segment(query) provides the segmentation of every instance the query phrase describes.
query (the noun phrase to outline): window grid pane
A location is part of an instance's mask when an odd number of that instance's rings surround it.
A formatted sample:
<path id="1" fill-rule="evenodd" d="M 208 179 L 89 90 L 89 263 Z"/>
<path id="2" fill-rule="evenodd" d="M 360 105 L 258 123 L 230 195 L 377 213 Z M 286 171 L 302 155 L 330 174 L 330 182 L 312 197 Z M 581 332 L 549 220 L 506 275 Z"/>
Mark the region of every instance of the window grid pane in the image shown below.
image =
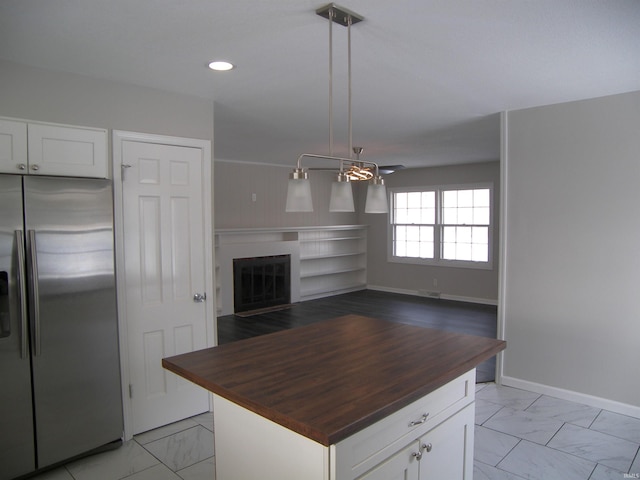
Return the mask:
<path id="1" fill-rule="evenodd" d="M 427 258 L 431 259 L 435 258 L 435 248 L 434 235 L 436 215 L 436 191 L 418 191 L 416 192 L 394 192 L 394 203 L 393 220 L 395 224 L 393 240 L 393 255 L 400 257 Z"/>
<path id="2" fill-rule="evenodd" d="M 484 262 L 488 262 L 488 227 L 443 226 L 442 231 L 442 258 L 446 260 L 456 260 L 465 261 Z"/>
<path id="3" fill-rule="evenodd" d="M 476 189 L 474 190 L 449 190 L 443 192 L 442 199 L 443 224 L 452 225 L 490 225 L 490 189 Z"/>
<path id="4" fill-rule="evenodd" d="M 395 229 L 393 244 L 394 255 L 400 257 L 427 258 L 431 259 L 434 258 L 434 226 L 397 225 Z"/>

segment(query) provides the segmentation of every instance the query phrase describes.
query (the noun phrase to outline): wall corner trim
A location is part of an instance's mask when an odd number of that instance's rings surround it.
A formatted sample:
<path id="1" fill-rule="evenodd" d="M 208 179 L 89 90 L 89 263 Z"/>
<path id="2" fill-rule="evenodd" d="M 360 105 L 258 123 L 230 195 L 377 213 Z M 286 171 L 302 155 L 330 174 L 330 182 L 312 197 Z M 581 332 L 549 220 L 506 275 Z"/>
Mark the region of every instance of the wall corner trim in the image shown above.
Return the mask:
<path id="1" fill-rule="evenodd" d="M 365 288 L 371 290 L 415 296 L 427 298 L 436 298 L 444 300 L 457 301 L 462 302 L 497 306 L 499 302 L 495 299 L 488 299 L 484 298 L 470 297 L 446 294 L 447 293 L 440 293 L 438 297 L 428 297 L 415 290 L 395 288 L 368 284 Z"/>

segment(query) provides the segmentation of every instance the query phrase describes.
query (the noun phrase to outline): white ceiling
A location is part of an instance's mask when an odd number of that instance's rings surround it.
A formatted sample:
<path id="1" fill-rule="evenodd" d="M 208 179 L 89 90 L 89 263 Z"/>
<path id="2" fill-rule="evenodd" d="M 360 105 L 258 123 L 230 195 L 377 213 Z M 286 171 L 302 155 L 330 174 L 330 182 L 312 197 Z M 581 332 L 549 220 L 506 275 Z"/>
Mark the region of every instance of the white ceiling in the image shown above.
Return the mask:
<path id="1" fill-rule="evenodd" d="M 386 164 L 417 166 L 468 163 L 499 158 L 499 115 L 501 111 L 640 90 L 640 0 L 342 0 L 336 3 L 361 15 L 366 19 L 352 27 L 353 75 L 353 144 L 365 147 L 364 159 Z M 328 22 L 314 11 L 329 2 L 315 0 L 1 0 L 0 5 L 0 58 L 25 64 L 103 78 L 213 99 L 215 103 L 215 158 L 292 165 L 300 152 L 328 153 Z M 334 108 L 335 154 L 348 156 L 347 125 L 346 28 L 334 24 Z M 225 58 L 238 66 L 228 73 L 211 72 L 206 66 L 210 60 Z"/>

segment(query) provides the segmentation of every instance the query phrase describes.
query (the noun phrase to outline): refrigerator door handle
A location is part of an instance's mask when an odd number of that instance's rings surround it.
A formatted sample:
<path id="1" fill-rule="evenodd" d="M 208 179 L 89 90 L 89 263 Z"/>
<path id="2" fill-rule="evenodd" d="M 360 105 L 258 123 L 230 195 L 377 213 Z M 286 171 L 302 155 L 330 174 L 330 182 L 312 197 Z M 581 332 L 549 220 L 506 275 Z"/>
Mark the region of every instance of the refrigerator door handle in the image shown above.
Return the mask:
<path id="1" fill-rule="evenodd" d="M 37 252 L 36 243 L 36 230 L 28 230 L 29 242 L 29 256 L 31 295 L 33 328 L 32 333 L 34 353 L 35 356 L 39 356 L 41 351 L 40 338 L 40 312 L 39 303 L 38 280 Z"/>
<path id="2" fill-rule="evenodd" d="M 17 274 L 18 298 L 20 325 L 20 332 L 21 358 L 23 359 L 27 358 L 28 354 L 27 311 L 27 306 L 25 263 L 25 248 L 24 235 L 22 230 L 15 230 L 15 237 L 17 248 L 17 258 L 18 262 Z"/>

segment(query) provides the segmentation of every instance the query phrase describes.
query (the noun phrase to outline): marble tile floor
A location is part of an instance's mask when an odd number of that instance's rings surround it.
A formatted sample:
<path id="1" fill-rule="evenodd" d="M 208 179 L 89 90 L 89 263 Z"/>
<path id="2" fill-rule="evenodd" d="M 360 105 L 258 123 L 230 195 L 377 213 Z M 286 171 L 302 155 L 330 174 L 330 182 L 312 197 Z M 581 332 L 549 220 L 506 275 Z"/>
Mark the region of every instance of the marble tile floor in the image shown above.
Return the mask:
<path id="1" fill-rule="evenodd" d="M 474 480 L 514 480 L 529 479 L 552 480 L 599 480 L 640 479 L 640 419 L 633 418 L 575 403 L 518 389 L 488 384 L 477 384 L 476 411 Z M 78 460 L 32 478 L 38 480 L 214 480 L 213 433 L 212 414 L 204 414 L 138 435 L 118 449 Z"/>
<path id="2" fill-rule="evenodd" d="M 490 383 L 476 385 L 476 408 L 474 480 L 518 480 L 522 479 L 551 480 L 608 480 L 630 478 L 640 479 L 640 419 L 633 418 L 580 404 L 509 387 L 502 387 Z"/>
<path id="3" fill-rule="evenodd" d="M 74 461 L 56 469 L 32 477 L 33 480 L 208 480 L 215 479 L 213 449 L 214 444 L 213 433 L 213 416 L 210 412 L 174 423 L 137 435 L 118 449 L 97 454 Z"/>

